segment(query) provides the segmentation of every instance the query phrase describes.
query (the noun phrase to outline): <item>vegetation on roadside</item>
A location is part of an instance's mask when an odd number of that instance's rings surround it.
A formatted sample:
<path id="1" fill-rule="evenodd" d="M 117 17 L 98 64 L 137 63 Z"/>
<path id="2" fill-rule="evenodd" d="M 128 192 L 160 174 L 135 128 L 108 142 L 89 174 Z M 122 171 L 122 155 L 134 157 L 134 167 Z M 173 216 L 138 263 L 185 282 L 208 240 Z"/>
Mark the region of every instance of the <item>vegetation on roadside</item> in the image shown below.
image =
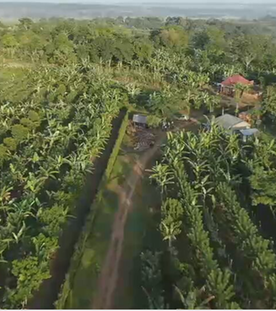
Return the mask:
<path id="1" fill-rule="evenodd" d="M 197 133 L 183 132 L 168 135 L 168 140 L 163 152 L 162 160 L 153 167 L 151 177 L 158 186 L 162 197 L 161 216 L 159 227 L 164 243 L 165 264 L 161 264 L 160 254 L 156 253 L 149 254 L 152 267 L 147 273 L 154 281 L 158 277 L 156 289 L 150 287 L 152 282 L 148 281 L 143 285 L 155 294 L 149 295 L 149 307 L 154 303 L 157 308 L 196 308 L 201 307 L 225 309 L 254 308 L 275 308 L 274 290 L 275 286 L 275 253 L 272 241 L 263 237 L 262 232 L 254 222 L 254 206 L 261 208 L 267 205 L 275 212 L 276 203 L 274 189 L 276 166 L 276 147 L 274 142 L 261 138 L 244 143 L 234 135 L 230 136 L 213 124 L 210 131 Z M 159 270 L 154 267 L 159 261 Z"/>
<path id="2" fill-rule="evenodd" d="M 55 304 L 57 309 L 63 309 L 72 306 L 73 302 L 71 297 L 76 274 L 80 268 L 81 263 L 81 259 L 84 254 L 87 244 L 87 240 L 91 234 L 91 228 L 93 228 L 95 224 L 95 219 L 97 219 L 97 214 L 103 213 L 101 205 L 104 197 L 107 196 L 107 186 L 116 161 L 120 151 L 121 146 L 126 130 L 129 120 L 129 116 L 128 112 L 126 112 L 118 132 L 118 136 L 115 143 L 111 154 L 103 177 L 98 189 L 97 198 L 96 196 L 95 200 L 92 205 L 84 227 L 78 242 L 75 247 L 75 251 L 71 261 L 71 265 L 68 273 L 66 277 L 58 299 Z M 93 279 L 90 274 L 91 280 L 96 280 L 100 269 L 100 263 L 103 262 L 104 258 L 100 258 L 95 265 L 96 269 L 90 269 L 95 272 Z M 89 300 L 87 306 L 88 307 L 91 303 Z M 91 294 L 92 296 L 92 290 L 90 287 Z M 78 304 L 76 301 L 74 305 Z M 103 251 L 103 257 L 105 254 Z M 114 211 L 116 210 L 114 207 Z"/>
<path id="3" fill-rule="evenodd" d="M 84 73 L 82 67 L 75 66 L 62 69 L 51 68 L 30 77 L 33 84 L 26 90 L 27 94 L 20 101 L 4 99 L 8 90 L 2 89 L 1 121 L 2 125 L 0 150 L 1 180 L 1 278 L 3 306 L 15 308 L 21 306 L 25 306 L 32 293 L 38 289 L 42 281 L 50 277 L 50 263 L 56 252 L 61 231 L 68 218 L 72 214 L 78 197 L 83 186 L 86 174 L 93 169 L 91 159 L 97 157 L 102 152 L 110 133 L 113 118 L 117 116 L 124 101 L 122 92 L 118 89 L 114 89 L 108 80 L 104 86 L 99 77 L 88 67 Z"/>

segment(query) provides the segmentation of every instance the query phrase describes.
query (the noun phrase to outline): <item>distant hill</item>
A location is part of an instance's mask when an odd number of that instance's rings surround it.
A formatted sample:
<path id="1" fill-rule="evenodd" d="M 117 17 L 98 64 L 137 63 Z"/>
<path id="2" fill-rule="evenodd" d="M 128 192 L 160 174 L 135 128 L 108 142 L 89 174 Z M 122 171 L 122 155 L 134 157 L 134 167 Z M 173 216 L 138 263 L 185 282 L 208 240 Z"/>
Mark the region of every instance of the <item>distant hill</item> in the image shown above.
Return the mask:
<path id="1" fill-rule="evenodd" d="M 158 16 L 162 17 L 171 16 L 182 16 L 202 18 L 246 18 L 250 19 L 259 18 L 269 15 L 276 16 L 276 4 L 269 3 L 265 4 L 239 4 L 235 3 L 231 4 L 219 3 L 203 4 L 197 3 L 188 3 L 184 4 L 178 3 L 169 3 L 167 4 L 163 2 L 159 3 L 135 4 L 91 4 L 63 3 L 57 4 L 53 3 L 11 2 L 0 2 L 0 19 L 6 21 L 12 21 L 24 17 L 28 17 L 35 19 L 57 17 L 81 19 L 87 19 L 97 17 L 140 16 Z"/>

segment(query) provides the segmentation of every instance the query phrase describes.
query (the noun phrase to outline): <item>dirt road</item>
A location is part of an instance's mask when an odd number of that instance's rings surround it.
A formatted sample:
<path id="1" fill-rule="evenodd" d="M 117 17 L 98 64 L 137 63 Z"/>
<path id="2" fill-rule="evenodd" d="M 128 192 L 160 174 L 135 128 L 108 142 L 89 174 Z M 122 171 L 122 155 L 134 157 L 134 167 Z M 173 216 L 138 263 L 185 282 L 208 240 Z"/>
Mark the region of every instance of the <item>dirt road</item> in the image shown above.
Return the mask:
<path id="1" fill-rule="evenodd" d="M 132 208 L 132 200 L 134 192 L 138 182 L 143 176 L 147 164 L 155 154 L 160 147 L 160 144 L 163 138 L 163 136 L 159 138 L 154 147 L 146 151 L 136 163 L 130 175 L 123 186 L 118 189 L 120 205 L 113 224 L 112 234 L 108 252 L 100 274 L 99 281 L 98 290 L 92 304 L 92 309 L 112 309 L 113 307 L 114 294 L 118 281 L 119 268 L 123 250 L 124 234 L 125 226 L 128 216 L 128 215 Z"/>

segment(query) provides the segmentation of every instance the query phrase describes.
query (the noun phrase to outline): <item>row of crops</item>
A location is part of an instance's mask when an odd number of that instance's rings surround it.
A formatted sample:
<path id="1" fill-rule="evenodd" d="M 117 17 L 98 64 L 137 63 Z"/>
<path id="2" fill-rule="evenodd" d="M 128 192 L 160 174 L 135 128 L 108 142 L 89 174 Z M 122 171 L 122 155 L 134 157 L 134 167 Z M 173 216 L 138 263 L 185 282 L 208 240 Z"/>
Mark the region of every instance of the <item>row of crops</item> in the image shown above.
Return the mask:
<path id="1" fill-rule="evenodd" d="M 141 254 L 143 289 L 147 296 L 150 308 L 210 308 L 227 309 L 250 308 L 276 308 L 276 257 L 272 240 L 264 238 L 258 224 L 253 216 L 256 199 L 263 200 L 264 194 L 259 194 L 256 188 L 256 171 L 262 171 L 263 187 L 265 187 L 265 176 L 269 174 L 271 183 L 271 177 L 275 172 L 275 147 L 272 141 L 257 139 L 246 144 L 241 143 L 236 136 L 228 136 L 213 124 L 210 132 L 193 133 L 189 132 L 170 133 L 163 151 L 162 160 L 152 169 L 152 179 L 159 186 L 162 199 L 161 213 L 158 228 L 165 249 L 146 251 Z"/>
<path id="2" fill-rule="evenodd" d="M 111 122 L 118 114 L 123 101 L 122 92 L 107 79 L 96 74 L 93 69 L 76 66 L 69 66 L 65 68 L 42 68 L 26 72 L 21 78 L 13 79 L 1 84 L 0 123 L 0 239 L 0 286 L 1 308 L 23 308 L 44 280 L 50 277 L 50 261 L 54 258 L 62 228 L 74 211 L 76 200 L 80 194 L 87 173 L 93 170 L 93 161 L 102 151 L 109 137 L 112 126 Z"/>

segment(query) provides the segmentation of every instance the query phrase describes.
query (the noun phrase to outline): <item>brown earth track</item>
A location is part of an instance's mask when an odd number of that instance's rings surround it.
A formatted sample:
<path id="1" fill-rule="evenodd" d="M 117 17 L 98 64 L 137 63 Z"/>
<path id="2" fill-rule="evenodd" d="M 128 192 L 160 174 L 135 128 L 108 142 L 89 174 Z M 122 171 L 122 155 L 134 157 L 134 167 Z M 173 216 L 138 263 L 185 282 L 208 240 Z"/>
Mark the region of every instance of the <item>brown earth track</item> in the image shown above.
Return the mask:
<path id="1" fill-rule="evenodd" d="M 114 294 L 118 281 L 119 268 L 123 250 L 125 225 L 128 217 L 128 215 L 132 208 L 132 200 L 135 189 L 139 181 L 143 176 L 147 164 L 157 151 L 163 138 L 164 134 L 158 140 L 153 148 L 147 150 L 135 164 L 131 173 L 123 186 L 118 188 L 119 198 L 119 209 L 114 220 L 111 239 L 107 255 L 106 257 L 99 277 L 98 290 L 92 302 L 92 309 L 112 309 L 114 305 Z"/>

